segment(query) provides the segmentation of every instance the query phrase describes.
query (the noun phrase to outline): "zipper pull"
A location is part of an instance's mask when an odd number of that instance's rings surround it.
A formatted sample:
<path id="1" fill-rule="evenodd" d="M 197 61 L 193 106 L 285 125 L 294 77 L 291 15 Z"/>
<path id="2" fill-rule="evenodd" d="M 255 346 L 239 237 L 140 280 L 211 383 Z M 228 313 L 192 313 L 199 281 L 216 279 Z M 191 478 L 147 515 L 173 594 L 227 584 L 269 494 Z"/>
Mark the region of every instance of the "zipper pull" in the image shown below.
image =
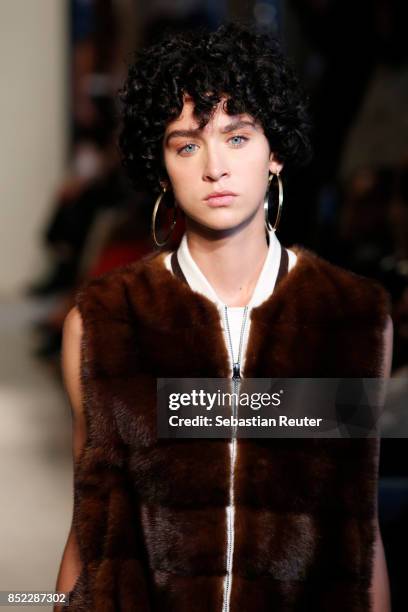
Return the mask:
<path id="1" fill-rule="evenodd" d="M 232 378 L 234 379 L 238 379 L 241 378 L 240 373 L 240 366 L 239 362 L 235 362 L 233 365 L 233 374 Z"/>

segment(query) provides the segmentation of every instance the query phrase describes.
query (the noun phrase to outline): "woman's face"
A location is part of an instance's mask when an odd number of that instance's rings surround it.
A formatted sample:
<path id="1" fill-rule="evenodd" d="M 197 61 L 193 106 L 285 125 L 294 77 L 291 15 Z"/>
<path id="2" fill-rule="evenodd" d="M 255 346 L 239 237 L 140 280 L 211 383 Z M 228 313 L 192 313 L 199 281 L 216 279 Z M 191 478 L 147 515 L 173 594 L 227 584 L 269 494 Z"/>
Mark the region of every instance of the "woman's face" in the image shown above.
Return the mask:
<path id="1" fill-rule="evenodd" d="M 174 196 L 177 203 L 189 219 L 209 229 L 218 230 L 231 230 L 252 219 L 257 219 L 263 228 L 263 202 L 267 186 L 269 171 L 275 173 L 280 171 L 282 167 L 271 154 L 269 144 L 261 126 L 248 114 L 233 116 L 227 114 L 223 109 L 224 98 L 220 101 L 212 118 L 203 129 L 199 130 L 197 121 L 193 116 L 193 101 L 186 95 L 181 115 L 166 127 L 163 142 L 164 162 Z M 212 194 L 226 192 L 228 194 L 216 197 Z"/>

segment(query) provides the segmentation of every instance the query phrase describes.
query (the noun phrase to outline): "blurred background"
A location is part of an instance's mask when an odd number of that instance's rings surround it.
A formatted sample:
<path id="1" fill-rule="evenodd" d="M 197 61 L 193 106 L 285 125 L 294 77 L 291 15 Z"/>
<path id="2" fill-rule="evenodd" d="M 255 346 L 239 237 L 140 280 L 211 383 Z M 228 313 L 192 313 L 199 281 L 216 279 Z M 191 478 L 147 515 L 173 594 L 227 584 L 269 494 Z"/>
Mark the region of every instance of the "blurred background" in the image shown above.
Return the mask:
<path id="1" fill-rule="evenodd" d="M 392 297 L 394 326 L 393 377 L 404 379 L 408 372 L 408 48 L 406 33 L 408 3 L 404 0 L 247 0 L 34 0 L 0 0 L 0 60 L 2 83 L 0 122 L 0 192 L 1 202 L 0 279 L 0 406 L 2 421 L 0 432 L 1 523 L 0 590 L 53 590 L 71 520 L 72 502 L 71 415 L 61 376 L 60 357 L 62 324 L 81 281 L 141 257 L 153 249 L 150 230 L 153 195 L 132 190 L 120 166 L 117 148 L 117 91 L 123 81 L 132 51 L 159 38 L 165 28 L 180 30 L 206 24 L 213 29 L 226 19 L 246 19 L 279 34 L 310 98 L 310 107 L 314 125 L 312 162 L 300 171 L 285 173 L 285 201 L 278 236 L 286 247 L 298 242 L 341 266 L 381 281 Z M 408 542 L 408 468 L 406 439 L 387 439 L 382 442 L 379 497 L 380 520 L 390 576 L 394 611 L 406 610 L 408 598 L 404 588 L 405 549 Z"/>

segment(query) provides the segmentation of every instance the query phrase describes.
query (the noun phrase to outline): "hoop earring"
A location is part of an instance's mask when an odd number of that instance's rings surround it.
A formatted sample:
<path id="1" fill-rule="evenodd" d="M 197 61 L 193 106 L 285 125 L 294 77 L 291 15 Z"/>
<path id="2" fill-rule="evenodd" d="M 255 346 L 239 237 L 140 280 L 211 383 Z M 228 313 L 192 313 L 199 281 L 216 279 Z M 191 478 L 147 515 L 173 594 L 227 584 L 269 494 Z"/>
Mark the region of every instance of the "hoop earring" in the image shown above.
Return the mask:
<path id="1" fill-rule="evenodd" d="M 152 216 L 152 222 L 151 226 L 152 236 L 156 246 L 160 247 L 166 245 L 173 231 L 177 221 L 176 217 L 177 213 L 177 206 L 175 205 L 173 206 L 174 210 L 173 218 L 169 233 L 164 241 L 159 241 L 157 237 L 156 230 L 156 218 L 159 207 L 164 195 L 167 191 L 166 187 L 164 187 L 159 195 L 156 200 L 155 203 Z"/>
<path id="2" fill-rule="evenodd" d="M 268 187 L 267 191 L 265 195 L 264 202 L 265 224 L 268 231 L 274 231 L 276 232 L 280 219 L 283 203 L 283 188 L 282 181 L 280 177 L 279 173 L 272 173 L 268 180 Z M 278 182 L 278 210 L 275 222 L 273 226 L 271 224 L 269 218 L 269 207 L 270 187 L 272 180 L 275 175 Z"/>

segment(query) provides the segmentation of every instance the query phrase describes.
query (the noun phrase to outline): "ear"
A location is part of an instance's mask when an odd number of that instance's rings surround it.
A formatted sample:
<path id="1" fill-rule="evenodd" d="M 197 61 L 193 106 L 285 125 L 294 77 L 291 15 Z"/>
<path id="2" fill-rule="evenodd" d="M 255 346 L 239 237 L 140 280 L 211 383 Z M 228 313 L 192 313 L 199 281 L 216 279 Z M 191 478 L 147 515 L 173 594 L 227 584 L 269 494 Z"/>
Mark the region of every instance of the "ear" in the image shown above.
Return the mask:
<path id="1" fill-rule="evenodd" d="M 280 174 L 281 171 L 284 165 L 283 163 L 279 162 L 274 153 L 271 153 L 270 155 L 269 168 L 270 172 L 274 174 Z"/>

